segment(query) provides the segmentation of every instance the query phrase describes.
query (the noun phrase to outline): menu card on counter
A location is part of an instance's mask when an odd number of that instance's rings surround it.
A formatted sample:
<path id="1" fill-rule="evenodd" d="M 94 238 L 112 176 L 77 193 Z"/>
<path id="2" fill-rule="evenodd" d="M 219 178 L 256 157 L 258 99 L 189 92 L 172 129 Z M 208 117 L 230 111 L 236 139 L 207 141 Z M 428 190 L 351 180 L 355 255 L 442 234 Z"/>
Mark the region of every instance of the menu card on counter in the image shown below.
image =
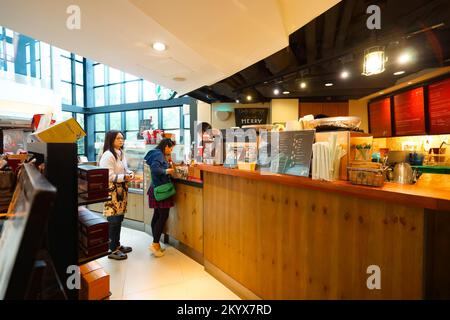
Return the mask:
<path id="1" fill-rule="evenodd" d="M 270 166 L 261 167 L 261 172 L 268 171 L 274 173 L 285 174 L 309 177 L 312 153 L 312 146 L 314 139 L 315 130 L 303 130 L 301 131 L 287 131 L 276 133 L 270 133 L 270 142 L 265 144 L 264 145 L 268 148 L 261 148 L 263 144 L 260 144 L 260 149 L 259 156 L 260 160 L 267 159 L 267 153 L 270 152 Z"/>
<path id="2" fill-rule="evenodd" d="M 429 114 L 430 134 L 450 134 L 450 79 L 446 79 L 446 80 L 438 82 L 429 86 L 429 96 L 428 100 L 429 104 L 428 110 Z"/>
<path id="3" fill-rule="evenodd" d="M 399 94 L 394 96 L 395 135 L 399 136 L 426 134 L 424 114 L 424 95 L 423 86 L 415 89 Z"/>
<path id="4" fill-rule="evenodd" d="M 391 107 L 390 98 L 385 98 L 385 99 L 370 103 L 369 106 L 369 114 L 370 130 L 371 134 L 375 137 L 392 137 L 391 114 Z"/>

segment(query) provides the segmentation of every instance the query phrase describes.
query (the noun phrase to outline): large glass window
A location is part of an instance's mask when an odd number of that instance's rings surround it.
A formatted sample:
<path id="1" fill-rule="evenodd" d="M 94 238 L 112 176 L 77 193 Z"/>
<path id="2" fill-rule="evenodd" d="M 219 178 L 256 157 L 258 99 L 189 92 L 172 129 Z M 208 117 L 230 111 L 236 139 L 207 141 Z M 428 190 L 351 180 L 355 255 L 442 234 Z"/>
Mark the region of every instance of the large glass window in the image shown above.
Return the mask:
<path id="1" fill-rule="evenodd" d="M 163 111 L 163 129 L 169 129 L 180 128 L 180 107 L 171 107 L 169 108 L 164 108 Z"/>
<path id="2" fill-rule="evenodd" d="M 138 130 L 139 128 L 139 120 L 138 111 L 130 111 L 126 112 L 126 131 L 133 130 Z"/>
<path id="3" fill-rule="evenodd" d="M 83 63 L 77 62 L 75 64 L 75 68 L 76 82 L 77 84 L 82 85 L 84 84 L 83 75 L 84 74 L 83 69 Z"/>
<path id="4" fill-rule="evenodd" d="M 105 114 L 96 114 L 95 117 L 95 131 L 105 131 Z"/>
<path id="5" fill-rule="evenodd" d="M 143 111 L 143 119 L 150 119 L 150 117 L 151 117 L 154 129 L 158 129 L 160 128 L 159 124 L 158 109 L 148 109 Z"/>
<path id="6" fill-rule="evenodd" d="M 61 79 L 61 88 L 63 103 L 83 107 L 84 105 L 84 78 L 83 80 L 84 73 L 83 62 L 77 61 L 76 57 L 80 58 L 81 57 L 60 49 L 60 55 L 58 60 L 59 64 Z M 74 97 L 72 95 L 74 90 Z"/>
<path id="7" fill-rule="evenodd" d="M 60 62 L 60 70 L 61 80 L 63 81 L 70 82 L 68 83 L 72 82 L 71 60 L 67 58 L 63 57 L 61 57 Z"/>
<path id="8" fill-rule="evenodd" d="M 61 87 L 61 93 L 62 101 L 64 104 L 68 104 L 71 105 L 72 103 L 72 85 L 69 83 L 65 82 L 61 82 L 60 89 Z"/>
<path id="9" fill-rule="evenodd" d="M 122 116 L 121 112 L 117 112 L 113 113 L 110 113 L 110 129 L 113 130 L 122 130 L 121 124 Z"/>
<path id="10" fill-rule="evenodd" d="M 116 105 L 121 104 L 121 86 L 120 84 L 117 84 L 109 86 L 109 104 L 112 105 Z"/>
<path id="11" fill-rule="evenodd" d="M 105 68 L 103 64 L 96 64 L 98 65 L 94 65 L 94 86 L 100 86 L 105 84 L 105 80 L 104 76 Z"/>
<path id="12" fill-rule="evenodd" d="M 153 83 L 147 81 L 143 81 L 143 100 L 146 101 L 151 101 L 158 100 L 158 97 L 156 93 L 156 85 Z"/>
<path id="13" fill-rule="evenodd" d="M 139 82 L 137 81 L 133 81 L 131 82 L 126 82 L 125 85 L 125 102 L 128 103 L 134 103 L 139 101 Z"/>
<path id="14" fill-rule="evenodd" d="M 117 83 L 122 82 L 122 75 L 121 71 L 118 70 L 114 68 L 109 67 L 109 83 Z"/>
<path id="15" fill-rule="evenodd" d="M 95 106 L 104 106 L 105 104 L 105 87 L 99 87 L 94 89 L 95 101 Z"/>

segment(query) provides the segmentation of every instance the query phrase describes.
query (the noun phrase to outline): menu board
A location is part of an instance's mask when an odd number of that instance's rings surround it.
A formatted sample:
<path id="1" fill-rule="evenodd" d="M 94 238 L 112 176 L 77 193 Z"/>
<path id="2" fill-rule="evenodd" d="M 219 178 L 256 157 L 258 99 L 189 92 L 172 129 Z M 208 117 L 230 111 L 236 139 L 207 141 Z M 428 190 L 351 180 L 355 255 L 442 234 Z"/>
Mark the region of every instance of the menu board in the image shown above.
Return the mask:
<path id="1" fill-rule="evenodd" d="M 427 133 L 426 132 L 424 114 L 424 97 L 423 86 L 400 94 L 394 96 L 394 103 L 395 133 L 397 136 L 418 135 Z"/>
<path id="2" fill-rule="evenodd" d="M 429 86 L 429 94 L 428 103 L 429 101 L 428 109 L 430 129 L 430 134 L 450 134 L 450 79 L 442 81 Z"/>
<path id="3" fill-rule="evenodd" d="M 234 108 L 235 114 L 236 127 L 241 127 L 244 125 L 259 125 L 267 123 L 268 113 L 269 110 L 266 108 Z"/>
<path id="4" fill-rule="evenodd" d="M 314 141 L 315 130 L 303 130 L 301 131 L 292 131 L 274 132 L 270 133 L 270 160 L 270 168 L 260 171 L 268 171 L 275 173 L 309 177 L 312 153 L 312 145 Z M 260 149 L 259 157 L 264 158 Z"/>
<path id="5" fill-rule="evenodd" d="M 370 128 L 371 134 L 375 137 L 388 137 L 392 136 L 391 117 L 391 107 L 390 98 L 386 98 L 369 104 L 369 116 Z"/>

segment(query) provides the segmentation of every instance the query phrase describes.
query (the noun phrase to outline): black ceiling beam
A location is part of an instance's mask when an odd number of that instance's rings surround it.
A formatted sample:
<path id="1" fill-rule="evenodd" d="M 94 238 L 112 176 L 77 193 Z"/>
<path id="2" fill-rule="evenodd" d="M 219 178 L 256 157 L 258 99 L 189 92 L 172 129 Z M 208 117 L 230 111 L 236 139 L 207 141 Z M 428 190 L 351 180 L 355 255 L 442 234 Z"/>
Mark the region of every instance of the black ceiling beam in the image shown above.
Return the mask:
<path id="1" fill-rule="evenodd" d="M 340 9 L 343 5 L 336 5 L 326 12 L 324 16 L 324 26 L 323 31 L 322 44 L 321 57 L 324 58 L 330 56 L 334 53 L 334 49 L 333 51 L 335 41 L 337 25 L 339 16 Z"/>
<path id="2" fill-rule="evenodd" d="M 313 20 L 305 26 L 305 43 L 306 49 L 307 63 L 313 63 L 316 59 L 317 52 L 316 41 L 316 20 Z"/>
<path id="3" fill-rule="evenodd" d="M 348 0 L 344 2 L 344 6 L 343 11 L 341 16 L 341 20 L 338 33 L 337 36 L 335 46 L 335 53 L 340 51 L 343 49 L 345 40 L 347 35 L 348 28 L 349 28 L 353 12 L 354 7 L 355 7 L 356 0 Z"/>

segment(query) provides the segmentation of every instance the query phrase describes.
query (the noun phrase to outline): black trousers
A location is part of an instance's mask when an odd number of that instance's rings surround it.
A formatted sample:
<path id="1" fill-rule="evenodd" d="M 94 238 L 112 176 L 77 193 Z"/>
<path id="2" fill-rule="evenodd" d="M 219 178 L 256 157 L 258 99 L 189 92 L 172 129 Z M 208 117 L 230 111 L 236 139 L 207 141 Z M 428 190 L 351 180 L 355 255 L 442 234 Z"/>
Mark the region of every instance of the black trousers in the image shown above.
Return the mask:
<path id="1" fill-rule="evenodd" d="M 152 232 L 153 236 L 153 243 L 159 243 L 164 227 L 169 215 L 170 208 L 155 208 L 153 217 L 151 223 Z"/>
<path id="2" fill-rule="evenodd" d="M 107 217 L 107 219 L 109 223 L 109 240 L 110 238 L 109 248 L 111 251 L 115 251 L 119 246 L 120 248 L 120 235 L 122 222 L 124 219 L 124 215 L 118 215 L 114 216 L 111 216 Z"/>

